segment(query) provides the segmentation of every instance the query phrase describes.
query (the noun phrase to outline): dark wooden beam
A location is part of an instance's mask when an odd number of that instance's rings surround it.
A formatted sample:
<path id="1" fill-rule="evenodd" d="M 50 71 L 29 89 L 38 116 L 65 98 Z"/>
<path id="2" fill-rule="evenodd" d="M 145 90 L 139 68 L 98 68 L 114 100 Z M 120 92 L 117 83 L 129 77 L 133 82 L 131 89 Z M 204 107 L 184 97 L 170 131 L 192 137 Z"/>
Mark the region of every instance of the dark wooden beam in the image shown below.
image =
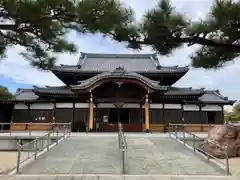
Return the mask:
<path id="1" fill-rule="evenodd" d="M 126 102 L 139 103 L 143 103 L 146 101 L 142 99 L 136 99 L 124 98 L 120 98 L 120 99 L 115 97 L 113 98 L 97 98 L 96 97 L 95 102 L 99 103 L 103 102 L 101 103 L 108 102 Z"/>

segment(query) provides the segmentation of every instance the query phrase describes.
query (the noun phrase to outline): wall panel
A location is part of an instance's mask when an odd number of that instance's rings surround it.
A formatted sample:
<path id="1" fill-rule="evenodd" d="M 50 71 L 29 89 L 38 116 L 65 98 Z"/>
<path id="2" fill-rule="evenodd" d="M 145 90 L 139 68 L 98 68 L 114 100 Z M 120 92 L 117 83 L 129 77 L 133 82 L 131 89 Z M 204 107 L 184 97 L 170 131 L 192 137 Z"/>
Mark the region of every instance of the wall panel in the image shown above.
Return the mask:
<path id="1" fill-rule="evenodd" d="M 49 123 L 53 121 L 53 111 L 51 110 L 47 110 L 41 109 L 43 110 L 36 109 L 32 109 L 31 111 L 30 109 L 31 122 L 36 123 L 47 123 L 47 122 Z"/>
<path id="2" fill-rule="evenodd" d="M 150 123 L 153 124 L 163 124 L 164 122 L 162 116 L 162 110 L 160 109 L 150 109 L 149 116 L 150 114 Z"/>
<path id="3" fill-rule="evenodd" d="M 171 109 L 172 110 L 166 109 L 164 113 L 164 120 L 165 124 L 173 123 L 174 124 L 183 124 L 184 122 L 182 120 L 182 112 L 181 110 Z"/>
<path id="4" fill-rule="evenodd" d="M 55 122 L 58 123 L 68 123 L 73 121 L 73 109 L 71 108 L 72 109 L 57 108 L 56 107 L 55 114 Z"/>
<path id="5" fill-rule="evenodd" d="M 187 125 L 187 123 L 196 124 L 200 124 L 202 123 L 200 117 L 200 112 L 198 111 L 184 111 L 183 113 L 184 119 L 184 121 Z"/>
<path id="6" fill-rule="evenodd" d="M 30 114 L 29 114 L 27 109 L 14 109 L 13 112 L 13 122 L 18 123 L 26 123 L 31 122 Z"/>

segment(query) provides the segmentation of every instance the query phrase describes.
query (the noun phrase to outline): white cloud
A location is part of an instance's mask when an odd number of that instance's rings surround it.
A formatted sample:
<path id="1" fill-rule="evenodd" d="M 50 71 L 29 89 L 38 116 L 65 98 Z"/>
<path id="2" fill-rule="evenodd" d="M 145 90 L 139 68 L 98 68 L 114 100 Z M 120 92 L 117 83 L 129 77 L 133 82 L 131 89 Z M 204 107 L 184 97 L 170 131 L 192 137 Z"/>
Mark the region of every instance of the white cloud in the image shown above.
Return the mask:
<path id="1" fill-rule="evenodd" d="M 197 88 L 204 87 L 210 89 L 219 89 L 223 94 L 233 99 L 239 99 L 240 97 L 238 92 L 240 87 L 240 79 L 236 78 L 240 69 L 240 61 L 236 61 L 236 63 L 231 64 L 220 70 L 216 71 L 208 71 L 200 69 L 191 69 L 189 73 L 177 82 L 174 86 L 181 86 Z M 60 85 L 63 83 L 55 77 L 51 72 L 42 72 L 29 66 L 28 62 L 18 55 L 18 53 L 22 48 L 17 48 L 7 51 L 8 58 L 3 60 L 0 64 L 0 73 L 7 77 L 9 77 L 18 82 L 37 85 Z M 79 35 L 74 33 L 70 33 L 67 38 L 77 44 L 80 52 L 117 53 L 133 53 L 134 51 L 125 48 L 124 44 L 120 44 L 102 36 L 98 35 Z M 206 16 L 213 1 L 211 0 L 173 0 L 172 3 L 176 8 L 176 10 L 185 14 L 189 18 L 196 20 L 202 19 Z M 194 46 L 195 47 L 186 47 L 176 50 L 169 56 L 163 57 L 159 57 L 160 63 L 163 65 L 176 65 L 183 66 L 190 63 L 189 55 L 198 47 Z M 121 0 L 127 5 L 132 7 L 136 13 L 136 17 L 139 22 L 144 12 L 152 8 L 157 4 L 158 0 Z M 62 54 L 58 56 L 58 64 L 76 64 L 79 54 Z M 139 52 L 151 52 L 151 48 L 148 47 Z"/>

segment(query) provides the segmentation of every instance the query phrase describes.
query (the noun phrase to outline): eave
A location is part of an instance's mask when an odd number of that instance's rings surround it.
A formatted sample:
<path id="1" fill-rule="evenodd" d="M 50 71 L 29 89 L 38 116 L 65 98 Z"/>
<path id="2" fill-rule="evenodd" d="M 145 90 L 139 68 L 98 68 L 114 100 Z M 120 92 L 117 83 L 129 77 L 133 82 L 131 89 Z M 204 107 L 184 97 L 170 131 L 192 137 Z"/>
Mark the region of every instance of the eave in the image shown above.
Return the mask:
<path id="1" fill-rule="evenodd" d="M 189 70 L 188 66 L 183 67 L 171 66 L 173 67 L 169 66 L 171 67 L 161 67 L 167 70 L 160 69 L 145 71 L 136 71 L 136 73 L 149 75 L 150 74 L 168 75 L 171 74 L 186 74 Z M 81 74 L 94 75 L 102 73 L 107 71 L 97 71 L 91 70 L 93 71 L 87 70 L 83 70 L 79 68 L 76 66 L 72 67 L 71 65 L 70 69 L 68 66 L 62 66 L 64 67 L 59 66 L 55 66 L 55 67 L 50 70 L 54 73 L 54 74 L 59 73 L 76 74 L 81 75 Z M 166 69 L 170 69 L 168 70 Z M 172 68 L 174 69 L 171 69 Z"/>
<path id="2" fill-rule="evenodd" d="M 117 70 L 116 68 L 116 70 L 112 72 L 108 72 L 102 73 L 98 75 L 84 81 L 79 82 L 79 84 L 77 85 L 72 85 L 70 86 L 73 91 L 80 91 L 84 90 L 91 91 L 103 83 L 105 83 L 109 81 L 114 81 L 117 83 L 124 83 L 126 80 L 128 84 L 128 82 L 131 81 L 134 83 L 137 83 L 144 88 L 149 92 L 160 91 L 167 91 L 169 87 L 163 86 L 162 87 L 158 81 L 154 81 L 141 75 L 137 73 L 129 72 L 127 72 L 123 69 L 121 69 Z"/>
<path id="3" fill-rule="evenodd" d="M 237 101 L 232 101 L 230 100 L 223 102 L 214 101 L 216 102 L 213 101 L 209 102 L 204 102 L 197 100 L 184 100 L 183 102 L 186 104 L 193 104 L 204 105 L 202 106 L 207 105 L 232 105 Z"/>

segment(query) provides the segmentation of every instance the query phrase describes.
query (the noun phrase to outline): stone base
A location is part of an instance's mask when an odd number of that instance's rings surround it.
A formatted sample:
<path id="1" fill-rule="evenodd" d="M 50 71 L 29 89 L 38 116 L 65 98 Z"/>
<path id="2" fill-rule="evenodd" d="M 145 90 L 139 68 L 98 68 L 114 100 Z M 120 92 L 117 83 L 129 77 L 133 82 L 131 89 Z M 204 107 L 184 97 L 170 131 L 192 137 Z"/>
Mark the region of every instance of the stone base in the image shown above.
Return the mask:
<path id="1" fill-rule="evenodd" d="M 146 133 L 150 133 L 152 132 L 148 129 L 146 129 L 145 131 Z"/>
<path id="2" fill-rule="evenodd" d="M 89 130 L 85 132 L 95 132 L 95 130 L 93 129 L 87 129 Z"/>

